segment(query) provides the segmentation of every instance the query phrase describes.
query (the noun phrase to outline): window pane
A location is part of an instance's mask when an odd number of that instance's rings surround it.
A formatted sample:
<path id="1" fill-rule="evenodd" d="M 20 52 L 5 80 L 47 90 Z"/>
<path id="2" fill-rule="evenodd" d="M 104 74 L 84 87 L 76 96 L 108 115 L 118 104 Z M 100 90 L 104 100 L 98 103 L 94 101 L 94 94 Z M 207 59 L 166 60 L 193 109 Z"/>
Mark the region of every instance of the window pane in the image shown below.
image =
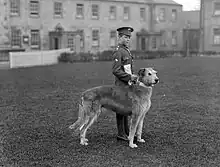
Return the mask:
<path id="1" fill-rule="evenodd" d="M 40 46 L 40 31 L 38 30 L 31 30 L 31 45 L 36 47 L 39 48 Z"/>
<path id="2" fill-rule="evenodd" d="M 38 15 L 39 13 L 39 2 L 37 1 L 32 1 L 34 0 L 30 1 L 30 14 L 33 15 Z"/>

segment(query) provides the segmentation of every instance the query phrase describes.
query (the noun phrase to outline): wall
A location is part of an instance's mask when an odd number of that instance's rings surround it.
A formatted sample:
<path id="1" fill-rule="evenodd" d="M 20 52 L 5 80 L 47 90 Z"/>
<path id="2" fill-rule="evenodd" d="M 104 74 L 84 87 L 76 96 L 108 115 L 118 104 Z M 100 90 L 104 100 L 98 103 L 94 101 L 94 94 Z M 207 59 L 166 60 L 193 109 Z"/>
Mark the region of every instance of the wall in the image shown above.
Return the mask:
<path id="1" fill-rule="evenodd" d="M 9 27 L 8 22 L 9 24 L 8 19 L 9 19 L 8 16 L 8 10 L 7 5 L 8 1 L 6 0 L 0 0 L 0 48 L 7 48 L 9 45 L 9 29 L 8 29 Z"/>
<path id="2" fill-rule="evenodd" d="M 10 52 L 10 68 L 26 67 L 39 66 L 46 65 L 57 64 L 58 62 L 58 58 L 62 52 L 68 52 L 71 50 L 69 49 L 61 49 L 59 50 L 41 51 L 23 52 Z"/>

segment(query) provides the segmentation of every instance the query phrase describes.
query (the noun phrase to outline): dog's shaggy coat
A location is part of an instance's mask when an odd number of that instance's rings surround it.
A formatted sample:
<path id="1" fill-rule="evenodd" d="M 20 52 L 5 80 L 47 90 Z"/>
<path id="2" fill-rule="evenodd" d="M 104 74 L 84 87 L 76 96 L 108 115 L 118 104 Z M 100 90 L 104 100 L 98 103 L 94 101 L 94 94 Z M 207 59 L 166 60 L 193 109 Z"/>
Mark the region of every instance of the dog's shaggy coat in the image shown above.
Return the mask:
<path id="1" fill-rule="evenodd" d="M 73 124 L 68 127 L 71 129 L 80 130 L 80 144 L 84 145 L 88 145 L 88 139 L 86 139 L 86 133 L 88 129 L 94 122 L 97 118 L 101 112 L 102 107 L 113 111 L 122 114 L 130 116 L 130 130 L 128 140 L 129 138 L 129 146 L 132 148 L 137 147 L 137 145 L 133 143 L 135 132 L 136 134 L 138 142 L 146 142 L 141 137 L 142 133 L 143 123 L 144 118 L 151 105 L 152 86 L 154 86 L 159 80 L 157 76 L 157 72 L 151 68 L 141 68 L 138 73 L 138 82 L 129 86 L 124 86 L 124 87 L 112 85 L 108 85 L 96 87 L 89 89 L 82 93 L 81 99 L 81 103 L 79 105 L 79 111 L 78 120 Z"/>

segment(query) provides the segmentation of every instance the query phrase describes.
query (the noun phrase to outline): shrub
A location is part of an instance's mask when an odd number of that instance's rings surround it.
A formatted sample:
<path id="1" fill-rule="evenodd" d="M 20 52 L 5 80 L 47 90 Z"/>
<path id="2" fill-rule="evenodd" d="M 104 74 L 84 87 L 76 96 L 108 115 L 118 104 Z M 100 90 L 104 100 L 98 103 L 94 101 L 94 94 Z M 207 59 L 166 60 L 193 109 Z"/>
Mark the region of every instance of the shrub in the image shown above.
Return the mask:
<path id="1" fill-rule="evenodd" d="M 71 63 L 76 62 L 86 62 L 93 61 L 93 54 L 89 53 L 83 53 L 83 52 L 76 54 L 78 53 L 70 52 L 64 52 L 63 54 L 62 52 L 58 59 L 59 62 L 67 62 Z"/>
<path id="2" fill-rule="evenodd" d="M 97 54 L 90 53 L 86 52 L 88 53 L 80 52 L 82 53 L 66 52 L 61 54 L 59 58 L 59 62 L 71 62 L 69 63 L 77 62 L 81 62 L 100 61 L 112 61 L 113 57 L 113 55 L 112 57 L 113 51 L 111 50 L 104 50 L 106 51 L 95 53 Z M 180 50 L 176 50 L 158 51 L 145 51 L 131 50 L 131 54 L 133 55 L 134 59 L 156 59 L 160 58 L 179 57 L 185 57 L 186 55 L 186 51 Z M 189 54 L 191 56 L 196 56 L 200 54 L 211 55 L 215 55 L 220 53 L 209 51 L 201 53 L 197 51 L 190 51 Z"/>

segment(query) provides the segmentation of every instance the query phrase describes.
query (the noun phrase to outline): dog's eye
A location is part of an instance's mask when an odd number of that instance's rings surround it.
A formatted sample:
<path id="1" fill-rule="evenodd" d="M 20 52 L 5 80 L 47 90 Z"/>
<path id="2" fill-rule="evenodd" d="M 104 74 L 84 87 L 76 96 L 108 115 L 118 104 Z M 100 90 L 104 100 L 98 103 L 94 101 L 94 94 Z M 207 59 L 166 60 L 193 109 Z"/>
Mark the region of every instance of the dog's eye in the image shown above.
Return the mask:
<path id="1" fill-rule="evenodd" d="M 148 73 L 148 75 L 151 75 L 151 73 Z"/>

